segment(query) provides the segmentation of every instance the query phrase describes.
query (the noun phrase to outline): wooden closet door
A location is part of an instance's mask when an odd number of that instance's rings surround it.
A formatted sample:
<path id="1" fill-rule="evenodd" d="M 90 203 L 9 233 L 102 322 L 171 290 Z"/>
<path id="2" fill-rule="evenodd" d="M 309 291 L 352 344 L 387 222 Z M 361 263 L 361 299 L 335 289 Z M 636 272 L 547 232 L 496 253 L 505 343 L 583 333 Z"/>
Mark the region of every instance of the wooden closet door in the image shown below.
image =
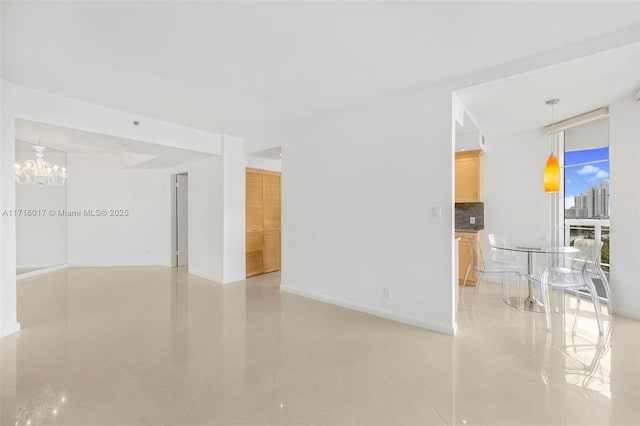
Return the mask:
<path id="1" fill-rule="evenodd" d="M 263 257 L 263 173 L 247 170 L 246 175 L 246 276 L 248 277 L 260 274 L 264 272 Z"/>
<path id="2" fill-rule="evenodd" d="M 280 192 L 280 173 L 254 169 L 246 169 L 246 276 L 248 277 L 268 272 L 280 270 L 281 261 Z"/>
<path id="3" fill-rule="evenodd" d="M 281 221 L 280 174 L 275 172 L 269 172 L 265 171 L 263 178 L 264 187 L 263 222 L 263 260 L 264 272 L 270 272 L 280 270 L 281 234 Z"/>

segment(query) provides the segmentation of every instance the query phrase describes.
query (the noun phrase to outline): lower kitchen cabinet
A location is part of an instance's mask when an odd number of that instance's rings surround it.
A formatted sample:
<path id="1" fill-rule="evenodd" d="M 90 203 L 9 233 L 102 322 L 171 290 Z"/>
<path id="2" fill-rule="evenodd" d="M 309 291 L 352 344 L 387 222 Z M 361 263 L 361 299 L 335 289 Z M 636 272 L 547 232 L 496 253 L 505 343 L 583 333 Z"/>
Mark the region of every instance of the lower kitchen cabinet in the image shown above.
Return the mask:
<path id="1" fill-rule="evenodd" d="M 482 234 L 481 230 L 476 232 L 455 232 L 455 238 L 460 238 L 458 246 L 458 279 L 460 284 L 464 283 L 464 279 L 467 268 L 471 259 L 471 253 L 469 245 L 465 241 L 466 238 L 482 242 Z M 476 286 L 477 272 L 472 269 L 467 280 L 467 286 Z M 476 266 L 480 266 L 478 263 Z"/>

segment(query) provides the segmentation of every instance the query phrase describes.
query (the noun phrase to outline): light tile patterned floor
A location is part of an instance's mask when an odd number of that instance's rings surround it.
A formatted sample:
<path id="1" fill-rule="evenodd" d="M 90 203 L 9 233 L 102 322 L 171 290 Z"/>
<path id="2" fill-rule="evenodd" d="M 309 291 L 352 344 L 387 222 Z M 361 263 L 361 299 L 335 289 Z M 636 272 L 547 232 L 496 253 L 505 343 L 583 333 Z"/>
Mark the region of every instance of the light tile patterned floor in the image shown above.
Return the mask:
<path id="1" fill-rule="evenodd" d="M 554 333 L 544 331 L 544 315 L 514 310 L 501 302 L 498 285 L 486 284 L 475 301 L 471 291 L 464 295 L 458 311 L 459 333 L 455 338 L 280 292 L 278 272 L 225 286 L 187 275 L 185 268 L 137 267 L 72 269 L 18 282 L 20 334 L 1 339 L 1 425 L 298 425 L 302 426 L 483 424 L 490 425 L 640 425 L 640 322 L 616 316 L 605 324 L 609 333 L 599 339 L 587 301 L 574 328 L 574 299 L 564 315 L 554 314 Z"/>

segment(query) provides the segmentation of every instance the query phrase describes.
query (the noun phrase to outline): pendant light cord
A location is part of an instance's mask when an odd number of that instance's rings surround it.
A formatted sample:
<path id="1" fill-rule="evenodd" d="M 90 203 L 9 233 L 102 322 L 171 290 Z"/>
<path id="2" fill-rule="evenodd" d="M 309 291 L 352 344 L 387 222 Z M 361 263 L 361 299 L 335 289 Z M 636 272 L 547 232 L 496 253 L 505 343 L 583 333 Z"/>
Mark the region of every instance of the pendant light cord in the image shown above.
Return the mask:
<path id="1" fill-rule="evenodd" d="M 552 112 L 551 110 L 552 115 L 551 128 L 550 142 L 551 146 L 551 152 L 553 155 L 553 148 L 554 128 L 554 109 L 555 103 L 552 102 L 551 106 Z"/>
<path id="2" fill-rule="evenodd" d="M 554 107 L 559 101 L 559 99 L 551 99 L 546 102 L 546 103 L 551 106 L 551 118 L 552 118 L 551 122 L 550 137 L 550 145 L 551 155 L 553 155 L 553 140 L 555 119 L 554 118 Z"/>

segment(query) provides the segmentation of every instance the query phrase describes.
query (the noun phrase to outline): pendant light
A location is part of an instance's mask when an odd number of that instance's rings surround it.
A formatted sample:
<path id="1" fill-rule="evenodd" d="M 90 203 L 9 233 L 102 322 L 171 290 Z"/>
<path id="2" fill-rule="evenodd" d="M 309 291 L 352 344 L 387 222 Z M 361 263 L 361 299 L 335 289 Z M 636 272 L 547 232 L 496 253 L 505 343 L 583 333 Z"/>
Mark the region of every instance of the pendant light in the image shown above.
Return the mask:
<path id="1" fill-rule="evenodd" d="M 554 107 L 559 101 L 559 99 L 551 99 L 546 102 L 546 104 L 551 106 L 551 124 L 550 139 L 551 153 L 547 161 L 544 171 L 544 191 L 547 192 L 555 193 L 559 192 L 560 186 L 560 180 L 561 176 L 558 158 L 553 155 L 553 139 L 554 135 L 553 131 L 554 119 Z"/>

